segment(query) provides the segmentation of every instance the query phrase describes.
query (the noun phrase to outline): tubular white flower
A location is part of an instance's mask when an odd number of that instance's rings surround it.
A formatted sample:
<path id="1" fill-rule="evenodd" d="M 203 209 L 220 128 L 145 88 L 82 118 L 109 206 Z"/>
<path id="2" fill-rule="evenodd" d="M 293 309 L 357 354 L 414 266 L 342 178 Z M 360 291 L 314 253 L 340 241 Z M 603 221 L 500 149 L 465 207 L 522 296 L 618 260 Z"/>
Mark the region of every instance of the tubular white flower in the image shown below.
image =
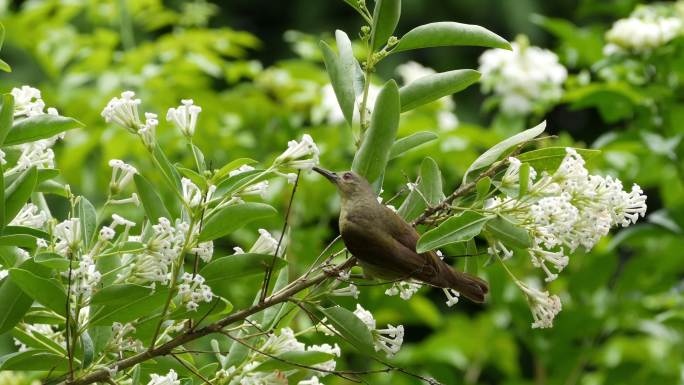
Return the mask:
<path id="1" fill-rule="evenodd" d="M 323 344 L 321 345 L 312 345 L 306 348 L 307 351 L 313 351 L 327 353 L 339 357 L 341 356 L 341 351 L 340 347 L 336 344 L 332 346 L 328 344 Z M 323 377 L 327 375 L 331 371 L 335 370 L 336 366 L 335 358 L 322 363 L 314 365 L 314 367 L 325 371 L 319 373 L 320 376 Z"/>
<path id="2" fill-rule="evenodd" d="M 29 117 L 46 114 L 44 113 L 45 104 L 41 97 L 41 93 L 38 89 L 25 85 L 20 88 L 13 88 L 10 93 L 14 98 L 14 117 Z M 47 112 L 50 114 L 56 115 L 56 109 L 50 107 Z"/>
<path id="3" fill-rule="evenodd" d="M 290 168 L 306 170 L 311 170 L 311 168 L 319 164 L 319 150 L 310 135 L 304 134 L 300 142 L 293 140 L 288 143 L 288 149 L 275 159 L 274 166 L 282 168 Z"/>
<path id="4" fill-rule="evenodd" d="M 270 234 L 267 230 L 263 229 L 259 229 L 258 231 L 260 235 L 248 252 L 252 253 L 261 254 L 266 254 L 271 255 L 275 253 L 277 248 L 278 248 L 278 256 L 282 256 L 286 248 L 287 240 L 284 236 L 279 248 L 278 247 L 278 240 Z"/>
<path id="5" fill-rule="evenodd" d="M 135 227 L 136 223 L 126 219 L 121 216 L 117 214 L 112 214 L 112 227 L 114 228 L 119 225 L 121 225 L 127 228 Z"/>
<path id="6" fill-rule="evenodd" d="M 201 107 L 194 105 L 192 99 L 186 99 L 181 101 L 182 104 L 176 108 L 169 108 L 166 117 L 167 121 L 172 122 L 186 137 L 192 137 L 194 134 L 199 113 L 202 111 Z"/>
<path id="7" fill-rule="evenodd" d="M 43 211 L 38 208 L 34 203 L 28 203 L 23 206 L 19 212 L 9 224 L 13 226 L 21 226 L 34 228 L 39 229 L 43 228 L 44 225 L 48 218 L 48 215 Z"/>
<path id="8" fill-rule="evenodd" d="M 305 345 L 296 339 L 296 337 L 292 329 L 287 327 L 281 329 L 279 334 L 270 334 L 266 342 L 262 345 L 261 350 L 276 355 L 292 351 L 305 351 Z"/>
<path id="9" fill-rule="evenodd" d="M 547 276 L 545 280 L 548 282 L 555 280 L 558 275 L 554 273 L 548 268 L 547 263 L 551 264 L 558 272 L 561 272 L 567 265 L 569 261 L 569 257 L 565 255 L 562 248 L 558 251 L 551 251 L 545 250 L 539 247 L 529 248 L 529 251 L 533 265 L 542 269 Z"/>
<path id="10" fill-rule="evenodd" d="M 324 384 L 320 382 L 317 376 L 312 376 L 310 379 L 306 380 L 302 380 L 297 383 L 297 385 L 324 385 Z"/>
<path id="11" fill-rule="evenodd" d="M 115 236 L 115 230 L 110 227 L 106 226 L 105 226 L 103 227 L 102 227 L 99 233 L 99 238 L 104 241 L 108 241 L 112 240 Z"/>
<path id="12" fill-rule="evenodd" d="M 180 385 L 180 381 L 176 373 L 173 369 L 169 369 L 171 370 L 165 376 L 161 376 L 157 374 L 151 374 L 150 377 L 151 378 L 147 385 Z"/>
<path id="13" fill-rule="evenodd" d="M 90 257 L 84 256 L 79 262 L 79 264 L 77 268 L 70 270 L 71 274 L 71 285 L 70 283 L 71 294 L 75 296 L 80 295 L 86 298 L 90 298 L 94 290 L 100 281 L 101 275 L 97 269 L 94 261 Z M 62 273 L 65 277 L 69 278 L 69 271 Z"/>
<path id="14" fill-rule="evenodd" d="M 21 152 L 15 166 L 5 172 L 5 175 L 11 175 L 23 171 L 32 167 L 36 167 L 41 169 L 54 168 L 54 152 L 50 147 L 53 143 L 52 139 L 46 139 L 19 145 Z"/>
<path id="15" fill-rule="evenodd" d="M 138 352 L 143 350 L 144 346 L 141 341 L 130 336 L 129 334 L 135 333 L 136 329 L 132 324 L 128 323 L 122 324 L 118 322 L 114 322 L 112 325 L 112 336 L 108 344 L 113 349 L 118 352 L 124 352 L 129 351 Z"/>
<path id="16" fill-rule="evenodd" d="M 125 188 L 132 180 L 135 174 L 139 173 L 136 168 L 120 160 L 116 159 L 111 159 L 108 163 L 111 168 L 112 166 L 112 174 L 109 187 L 111 192 L 115 194 L 119 192 Z"/>
<path id="17" fill-rule="evenodd" d="M 196 311 L 199 306 L 200 302 L 211 302 L 213 297 L 213 293 L 210 287 L 204 284 L 205 280 L 200 274 L 193 275 L 189 273 L 184 273 L 181 279 L 181 283 L 178 287 L 178 293 L 183 304 L 184 302 L 188 311 Z"/>
<path id="18" fill-rule="evenodd" d="M 653 8 L 649 6 L 641 6 L 627 18 L 618 20 L 613 25 L 609 31 L 605 35 L 608 44 L 604 49 L 604 53 L 608 55 L 624 50 L 628 50 L 637 53 L 645 53 L 668 43 L 676 37 L 682 34 L 683 30 L 682 20 L 677 17 L 669 17 L 661 14 Z"/>
<path id="19" fill-rule="evenodd" d="M 141 103 L 141 100 L 134 98 L 135 94 L 133 91 L 125 91 L 121 93 L 121 98 L 113 97 L 108 103 L 101 113 L 101 115 L 108 124 L 112 122 L 128 130 L 133 133 L 137 133 L 142 124 L 139 117 L 138 107 Z"/>
<path id="20" fill-rule="evenodd" d="M 447 288 L 443 288 L 443 291 L 447 299 L 446 304 L 449 307 L 453 306 L 459 302 L 460 293 L 456 290 Z"/>
<path id="21" fill-rule="evenodd" d="M 191 249 L 191 252 L 197 254 L 200 258 L 200 259 L 206 263 L 208 263 L 212 258 L 214 250 L 213 241 L 208 241 L 197 244 L 197 246 Z"/>
<path id="22" fill-rule="evenodd" d="M 186 178 L 182 178 L 181 181 L 182 189 L 182 193 L 183 199 L 188 206 L 192 208 L 199 206 L 203 200 L 203 195 L 201 191 L 198 186 L 193 183 L 190 179 Z"/>
<path id="23" fill-rule="evenodd" d="M 263 199 L 267 198 L 266 197 L 267 190 L 269 186 L 269 182 L 266 180 L 248 186 L 239 192 L 239 196 L 259 196 Z"/>
<path id="24" fill-rule="evenodd" d="M 335 296 L 339 296 L 343 297 L 348 296 L 357 299 L 360 293 L 357 286 L 351 283 L 343 288 L 339 288 L 334 290 L 330 292 L 330 295 Z"/>
<path id="25" fill-rule="evenodd" d="M 385 295 L 392 296 L 399 295 L 401 299 L 405 300 L 409 300 L 423 285 L 419 283 L 414 281 L 400 281 L 392 283 L 392 286 L 385 291 Z"/>
<path id="26" fill-rule="evenodd" d="M 231 177 L 247 172 L 255 170 L 253 169 L 255 168 L 249 165 L 243 165 L 238 168 L 229 172 L 229 177 Z"/>
<path id="27" fill-rule="evenodd" d="M 532 324 L 532 328 L 549 328 L 553 326 L 553 321 L 556 315 L 563 309 L 559 297 L 555 295 L 549 295 L 548 291 L 543 292 L 537 289 L 532 288 L 520 281 L 516 281 L 516 285 L 522 290 L 526 297 L 532 313 L 534 321 Z"/>
<path id="28" fill-rule="evenodd" d="M 368 327 L 373 337 L 375 350 L 378 351 L 383 350 L 388 356 L 392 356 L 399 351 L 403 342 L 404 330 L 402 325 L 395 326 L 389 325 L 384 329 L 376 329 L 376 322 L 372 314 L 366 310 L 358 303 L 354 314 Z"/>
<path id="29" fill-rule="evenodd" d="M 153 149 L 156 145 L 156 128 L 159 124 L 158 119 L 156 114 L 147 112 L 145 114 L 145 123 L 137 132 L 146 148 Z"/>
<path id="30" fill-rule="evenodd" d="M 70 218 L 56 225 L 53 233 L 57 240 L 56 245 L 56 251 L 60 254 L 65 256 L 69 253 L 76 251 L 80 247 L 81 237 L 81 227 L 79 218 Z"/>

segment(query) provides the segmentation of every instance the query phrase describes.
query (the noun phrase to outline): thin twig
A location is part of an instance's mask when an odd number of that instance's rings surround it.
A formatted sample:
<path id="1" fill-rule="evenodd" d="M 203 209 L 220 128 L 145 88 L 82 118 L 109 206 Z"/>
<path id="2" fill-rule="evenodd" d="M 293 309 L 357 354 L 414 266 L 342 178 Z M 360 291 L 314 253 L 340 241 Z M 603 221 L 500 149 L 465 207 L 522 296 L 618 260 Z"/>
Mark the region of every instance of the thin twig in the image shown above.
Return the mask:
<path id="1" fill-rule="evenodd" d="M 175 354 L 171 353 L 172 358 L 174 358 L 177 362 L 190 371 L 195 375 L 198 377 L 207 384 L 209 385 L 213 385 L 211 382 L 200 373 L 190 366 L 188 365 Z"/>

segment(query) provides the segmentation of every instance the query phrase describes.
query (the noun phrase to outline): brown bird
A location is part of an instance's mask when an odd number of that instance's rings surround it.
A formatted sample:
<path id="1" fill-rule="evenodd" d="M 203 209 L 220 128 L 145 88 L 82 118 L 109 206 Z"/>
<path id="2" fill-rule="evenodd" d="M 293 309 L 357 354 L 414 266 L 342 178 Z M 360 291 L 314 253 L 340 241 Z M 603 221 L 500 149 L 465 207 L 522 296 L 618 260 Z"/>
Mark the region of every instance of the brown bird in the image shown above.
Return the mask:
<path id="1" fill-rule="evenodd" d="M 399 280 L 414 279 L 436 287 L 453 289 L 475 302 L 483 302 L 488 289 L 488 284 L 480 278 L 455 270 L 431 251 L 419 254 L 415 251 L 419 235 L 415 229 L 389 208 L 379 202 L 369 183 L 364 178 L 353 172 L 349 171 L 337 174 L 318 167 L 312 168 L 335 184 L 341 197 L 341 209 L 339 219 L 339 225 L 342 238 L 347 248 L 358 260 L 367 275 L 387 280 Z"/>

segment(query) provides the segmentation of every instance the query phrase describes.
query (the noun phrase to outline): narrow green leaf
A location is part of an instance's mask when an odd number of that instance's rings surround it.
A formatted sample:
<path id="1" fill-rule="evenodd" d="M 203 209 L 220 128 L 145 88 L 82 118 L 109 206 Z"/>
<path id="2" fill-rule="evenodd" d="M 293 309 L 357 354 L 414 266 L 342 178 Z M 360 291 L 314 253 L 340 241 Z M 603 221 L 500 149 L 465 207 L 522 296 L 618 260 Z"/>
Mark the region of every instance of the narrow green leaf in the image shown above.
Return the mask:
<path id="1" fill-rule="evenodd" d="M 354 86 L 357 62 L 353 54 L 351 42 L 346 34 L 342 30 L 337 30 L 335 34 L 339 56 L 323 41 L 320 43 L 326 68 L 330 78 L 332 86 L 343 114 L 348 124 L 352 126 L 356 98 L 356 94 Z"/>
<path id="2" fill-rule="evenodd" d="M 11 277 L 7 277 L 0 281 L 0 304 L 2 304 L 3 310 L 0 314 L 0 336 L 9 330 L 11 330 L 22 319 L 33 303 L 33 299 L 22 291 L 12 280 Z"/>
<path id="3" fill-rule="evenodd" d="M 461 215 L 456 217 L 451 217 L 434 229 L 430 230 L 422 235 L 418 241 L 417 246 L 417 252 L 422 253 L 431 250 L 453 243 L 467 241 L 480 234 L 484 225 L 492 218 L 473 212 L 466 212 Z"/>
<path id="4" fill-rule="evenodd" d="M 202 152 L 197 146 L 191 143 L 188 143 L 188 146 L 190 149 L 196 164 L 198 168 L 198 172 L 201 174 L 202 173 L 206 170 L 206 166 L 204 154 Z"/>
<path id="5" fill-rule="evenodd" d="M 54 372 L 65 372 L 68 367 L 68 359 L 64 356 L 37 350 L 28 350 L 28 351 L 13 353 L 2 357 L 0 366 L 0 370 L 16 370 Z"/>
<path id="6" fill-rule="evenodd" d="M 399 139 L 395 141 L 392 147 L 389 155 L 389 159 L 391 160 L 399 157 L 405 153 L 421 145 L 432 141 L 438 138 L 438 135 L 432 132 L 428 131 L 421 131 Z"/>
<path id="7" fill-rule="evenodd" d="M 544 121 L 536 126 L 508 138 L 498 143 L 486 151 L 475 160 L 469 167 L 463 177 L 463 183 L 467 183 L 467 178 L 470 172 L 489 166 L 499 159 L 504 153 L 513 147 L 520 144 L 531 140 L 538 136 L 545 130 L 546 122 Z"/>
<path id="8" fill-rule="evenodd" d="M 400 108 L 400 104 L 398 88 L 394 80 L 389 80 L 382 88 L 377 98 L 373 111 L 369 128 L 365 135 L 362 143 L 354 158 L 352 166 L 352 170 L 358 174 L 365 177 L 371 184 L 377 181 L 384 172 L 389 158 L 391 147 L 394 142 L 399 122 Z"/>
<path id="9" fill-rule="evenodd" d="M 26 204 L 35 187 L 37 179 L 37 172 L 35 167 L 33 167 L 24 171 L 10 186 L 5 189 L 5 212 L 4 223 L 10 223 L 18 213 L 22 207 Z"/>
<path id="10" fill-rule="evenodd" d="M 441 172 L 436 162 L 431 157 L 426 157 L 421 164 L 421 183 L 419 184 L 419 188 L 429 206 L 433 206 L 439 204 L 445 197 L 444 193 L 443 193 L 442 178 Z"/>
<path id="11" fill-rule="evenodd" d="M 6 224 L 6 220 L 5 216 L 6 211 L 5 202 L 5 186 L 4 171 L 4 167 L 0 163 L 0 232 L 4 231 Z"/>
<path id="12" fill-rule="evenodd" d="M 46 252 L 47 253 L 41 253 L 35 256 L 34 259 L 35 263 L 53 269 L 60 271 L 64 271 L 68 270 L 69 266 L 69 261 L 63 256 L 59 254 Z M 72 267 L 77 268 L 78 263 L 74 261 L 72 263 Z"/>
<path id="13" fill-rule="evenodd" d="M 41 238 L 49 241 L 50 236 L 47 232 L 37 229 L 29 227 L 21 226 L 6 226 L 3 232 L 3 235 L 16 235 L 21 234 L 30 235 L 37 238 Z"/>
<path id="14" fill-rule="evenodd" d="M 258 183 L 271 177 L 273 173 L 266 170 L 256 169 L 254 170 L 245 171 L 227 178 L 217 185 L 217 187 L 214 196 L 218 197 L 236 194 L 247 186 Z"/>
<path id="15" fill-rule="evenodd" d="M 401 0 L 376 0 L 373 15 L 372 25 L 371 46 L 374 51 L 386 44 L 388 40 L 393 33 L 399 21 L 401 12 Z"/>
<path id="16" fill-rule="evenodd" d="M 13 282 L 19 287 L 28 295 L 36 301 L 49 308 L 61 315 L 65 315 L 67 297 L 64 288 L 58 282 L 53 279 L 45 278 L 23 269 L 17 268 L 12 268 L 9 272 Z"/>
<path id="17" fill-rule="evenodd" d="M 422 77 L 405 86 L 400 89 L 401 108 L 401 112 L 405 112 L 448 95 L 461 91 L 479 80 L 480 76 L 480 72 L 470 69 L 456 70 L 428 75 Z"/>
<path id="18" fill-rule="evenodd" d="M 498 216 L 487 222 L 486 230 L 507 246 L 519 248 L 527 248 L 532 246 L 532 241 L 528 232 L 520 226 L 514 224 L 511 219 Z"/>
<path id="19" fill-rule="evenodd" d="M 215 259 L 210 262 L 200 270 L 200 275 L 205 278 L 205 283 L 213 289 L 216 288 L 219 295 L 224 292 L 223 286 L 237 279 L 264 273 L 273 260 L 273 255 L 247 253 L 245 254 L 236 254 Z M 276 256 L 274 267 L 276 271 L 285 266 L 288 263 L 283 259 Z"/>
<path id="20" fill-rule="evenodd" d="M 76 206 L 76 211 L 78 214 L 79 220 L 81 224 L 81 236 L 85 247 L 88 248 L 94 239 L 97 232 L 97 213 L 94 207 L 84 196 L 80 196 Z"/>
<path id="21" fill-rule="evenodd" d="M 0 246 L 13 246 L 32 249 L 36 248 L 36 239 L 34 236 L 26 234 L 16 234 L 12 235 L 4 235 L 0 236 Z"/>
<path id="22" fill-rule="evenodd" d="M 115 285 L 106 287 L 99 291 L 92 297 L 92 305 L 101 305 L 103 306 L 94 311 L 90 323 L 92 325 L 110 325 L 114 322 L 118 322 L 122 323 L 129 322 L 141 317 L 152 315 L 163 306 L 168 295 L 168 288 L 158 288 L 153 292 L 148 288 L 136 285 L 128 284 L 123 285 Z"/>
<path id="23" fill-rule="evenodd" d="M 181 175 L 189 179 L 203 191 L 206 191 L 207 187 L 207 183 L 204 177 L 200 175 L 200 174 L 193 170 L 176 165 L 176 168 Z"/>
<path id="24" fill-rule="evenodd" d="M 225 165 L 215 172 L 211 179 L 211 184 L 218 185 L 231 171 L 235 170 L 244 165 L 248 165 L 257 163 L 257 161 L 249 158 L 239 158 L 232 161 Z"/>
<path id="25" fill-rule="evenodd" d="M 159 146 L 155 146 L 152 153 L 155 160 L 169 188 L 173 191 L 181 192 L 181 179 L 176 169 L 172 165 L 163 151 Z"/>
<path id="26" fill-rule="evenodd" d="M 7 63 L 4 60 L 0 59 L 0 70 L 1 70 L 5 72 L 12 72 L 11 66 Z"/>
<path id="27" fill-rule="evenodd" d="M 496 34 L 478 25 L 472 25 L 453 22 L 436 22 L 419 26 L 411 30 L 403 36 L 393 52 L 397 52 L 422 48 L 442 46 L 477 46 L 508 49 L 511 49 L 510 43 Z"/>
<path id="28" fill-rule="evenodd" d="M 81 360 L 82 364 L 82 368 L 88 368 L 92 362 L 94 357 L 95 351 L 94 345 L 89 333 L 86 329 L 79 337 L 81 343 L 82 353 L 82 358 Z"/>
<path id="29" fill-rule="evenodd" d="M 370 355 L 375 355 L 373 339 L 370 331 L 366 325 L 352 312 L 339 306 L 329 308 L 321 309 L 328 321 L 341 336 L 345 340 L 361 352 Z"/>
<path id="30" fill-rule="evenodd" d="M 478 273 L 478 264 L 479 260 L 478 251 L 475 239 L 471 239 L 465 242 L 466 246 L 466 255 L 464 267 L 464 272 L 476 276 Z"/>
<path id="31" fill-rule="evenodd" d="M 530 163 L 522 163 L 519 170 L 519 185 L 518 198 L 522 197 L 527 193 L 529 184 L 530 168 Z"/>
<path id="32" fill-rule="evenodd" d="M 12 330 L 11 335 L 29 348 L 46 351 L 62 355 L 66 354 L 66 349 L 53 340 L 39 333 L 29 333 L 20 328 L 16 328 Z"/>
<path id="33" fill-rule="evenodd" d="M 3 145 L 6 137 L 11 129 L 13 124 L 14 106 L 14 97 L 10 94 L 3 94 L 0 100 L 1 103 L 0 108 L 0 145 Z"/>
<path id="34" fill-rule="evenodd" d="M 21 144 L 49 138 L 68 130 L 85 126 L 82 123 L 72 118 L 61 116 L 46 114 L 29 117 L 15 122 L 7 135 L 3 144 L 5 146 Z"/>
<path id="35" fill-rule="evenodd" d="M 487 196 L 491 187 L 491 182 L 492 184 L 491 178 L 487 177 L 484 177 L 477 182 L 476 187 L 476 200 L 479 201 L 483 201 Z"/>
<path id="36" fill-rule="evenodd" d="M 252 370 L 256 372 L 264 372 L 283 371 L 301 368 L 298 365 L 312 366 L 313 365 L 322 363 L 337 358 L 333 354 L 316 351 L 289 351 L 275 356 L 278 358 L 270 358 L 265 361 Z"/>
<path id="37" fill-rule="evenodd" d="M 134 174 L 134 181 L 141 202 L 148 218 L 152 223 L 156 223 L 159 218 L 163 217 L 169 219 L 171 219 L 170 213 L 165 206 L 161 198 L 152 184 L 140 174 Z"/>
<path id="38" fill-rule="evenodd" d="M 231 233 L 250 222 L 275 215 L 277 211 L 272 206 L 262 203 L 255 203 L 250 202 L 246 203 L 227 206 L 221 209 L 206 220 L 199 236 L 199 241 L 202 242 L 216 239 Z"/>
<path id="39" fill-rule="evenodd" d="M 517 157 L 521 162 L 525 162 L 538 171 L 555 171 L 560 165 L 567 154 L 566 147 L 548 147 L 519 154 Z M 585 160 L 591 159 L 601 154 L 601 150 L 574 148 Z"/>

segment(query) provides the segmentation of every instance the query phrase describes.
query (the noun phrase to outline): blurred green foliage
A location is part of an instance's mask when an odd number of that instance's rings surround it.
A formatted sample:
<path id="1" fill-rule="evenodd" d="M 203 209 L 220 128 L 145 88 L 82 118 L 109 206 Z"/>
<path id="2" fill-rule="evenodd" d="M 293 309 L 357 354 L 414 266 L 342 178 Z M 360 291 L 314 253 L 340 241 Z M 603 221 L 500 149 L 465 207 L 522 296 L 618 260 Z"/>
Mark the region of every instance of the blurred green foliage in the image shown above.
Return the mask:
<path id="1" fill-rule="evenodd" d="M 533 44 L 554 48 L 571 74 L 564 98 L 546 117 L 556 145 L 574 145 L 602 149 L 603 157 L 592 165 L 598 171 L 639 183 L 649 195 L 649 221 L 605 239 L 589 254 L 577 254 L 550 290 L 562 294 L 564 306 L 552 330 L 531 330 L 528 307 L 498 265 L 479 269 L 493 287 L 487 303 L 481 307 L 464 302 L 448 310 L 437 292 L 426 289 L 409 301 L 385 297 L 383 288 L 363 288 L 359 301 L 376 315 L 379 323 L 405 324 L 406 344 L 394 362 L 414 372 L 428 374 L 447 384 L 551 384 L 566 385 L 633 384 L 684 384 L 684 259 L 680 253 L 684 245 L 684 146 L 680 140 L 684 132 L 684 42 L 681 38 L 651 56 L 603 58 L 604 33 L 615 19 L 629 15 L 636 1 L 406 1 L 399 31 L 430 21 L 446 19 L 481 24 L 509 39 L 521 32 L 529 35 Z M 56 150 L 57 164 L 74 191 L 95 198 L 103 196 L 109 177 L 108 159 L 143 159 L 144 148 L 118 128 L 106 126 L 99 113 L 108 100 L 125 89 L 134 89 L 145 103 L 144 110 L 162 114 L 184 98 L 192 98 L 203 110 L 195 143 L 204 150 L 208 162 L 222 163 L 242 156 L 268 161 L 281 152 L 288 140 L 310 132 L 321 148 L 323 165 L 332 169 L 349 169 L 353 152 L 351 134 L 341 124 L 329 124 L 316 111 L 325 96 L 321 88 L 328 82 L 317 46 L 319 36 L 332 42 L 330 31 L 340 27 L 352 35 L 359 29 L 343 2 L 296 2 L 236 1 L 228 3 L 139 1 L 49 1 L 4 4 L 0 19 L 7 31 L 2 57 L 15 71 L 0 76 L 3 91 L 26 83 L 41 89 L 45 100 L 67 116 L 77 116 L 87 128 L 71 132 Z M 483 96 L 474 87 L 455 98 L 461 123 L 457 129 L 439 131 L 439 139 L 390 164 L 384 196 L 390 198 L 417 174 L 421 159 L 428 155 L 436 160 L 443 172 L 446 186 L 456 187 L 467 166 L 484 150 L 511 133 L 487 129 L 492 116 L 479 110 Z M 336 233 L 337 199 L 332 187 L 320 178 L 305 176 L 294 203 L 289 257 L 294 267 L 304 269 Z M 426 50 L 417 57 L 402 55 L 388 59 L 388 68 L 411 58 L 440 70 L 455 63 L 474 68 L 478 50 L 465 50 L 466 54 L 438 56 Z M 403 118 L 398 137 L 438 127 L 436 111 L 442 108 L 433 102 Z M 190 163 L 192 158 L 170 125 L 160 125 L 159 139 L 175 162 Z M 367 376 L 371 384 L 415 384 L 415 379 L 395 373 Z M 267 200 L 283 210 L 289 198 L 284 185 L 275 183 Z M 225 251 L 256 239 L 255 225 L 222 246 Z M 351 356 L 339 366 L 362 370 L 374 366 L 363 358 Z M 522 274 L 531 269 L 525 260 L 511 263 Z M 279 219 L 259 223 L 259 227 L 277 228 Z M 377 83 L 396 74 L 378 70 Z M 325 377 L 325 384 L 345 384 L 344 379 Z M 252 290 L 249 283 L 233 288 L 238 293 Z M 4 337 L 2 351 L 13 349 L 11 340 Z"/>

